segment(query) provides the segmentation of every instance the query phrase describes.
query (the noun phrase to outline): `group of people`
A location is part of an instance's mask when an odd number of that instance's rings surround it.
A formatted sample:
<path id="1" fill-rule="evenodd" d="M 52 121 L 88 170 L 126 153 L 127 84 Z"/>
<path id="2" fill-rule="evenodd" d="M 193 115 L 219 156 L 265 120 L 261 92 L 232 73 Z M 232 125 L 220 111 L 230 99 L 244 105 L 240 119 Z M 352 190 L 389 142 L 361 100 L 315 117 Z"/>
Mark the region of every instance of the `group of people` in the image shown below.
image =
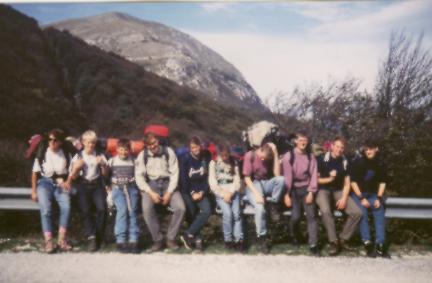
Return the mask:
<path id="1" fill-rule="evenodd" d="M 111 193 L 116 210 L 114 230 L 117 248 L 121 252 L 140 253 L 138 242 L 140 234 L 138 220 L 140 199 L 144 219 L 152 238 L 151 253 L 167 248 L 174 250 L 179 248 L 177 238 L 185 217 L 188 225 L 180 235 L 181 243 L 188 249 L 203 249 L 202 230 L 212 213 L 211 200 L 213 196 L 222 212 L 223 239 L 226 249 L 245 250 L 242 209 L 243 185 L 249 203 L 254 207 L 257 242 L 261 252 L 266 253 L 270 252 L 270 242 L 267 237 L 267 213 L 273 221 L 279 220 L 283 206 L 291 208 L 289 227 L 292 244 L 299 245 L 299 224 L 303 210 L 306 215 L 308 242 L 312 255 L 319 256 L 317 205 L 321 213 L 322 221 L 327 233 L 330 255 L 336 255 L 344 248 L 350 249 L 347 243 L 359 225 L 361 238 L 368 256 L 388 256 L 385 238 L 384 194 L 386 186 L 385 170 L 378 161 L 378 144 L 371 140 L 365 142 L 362 156 L 350 164 L 344 155 L 346 141 L 339 136 L 334 139 L 328 152 L 317 158 L 308 150 L 309 138 L 305 133 L 299 132 L 295 135 L 294 148 L 281 156 L 273 143 L 266 143 L 247 152 L 244 157 L 242 167 L 232 155 L 230 146 L 226 143 L 219 146 L 215 157 L 205 150 L 199 137 L 195 136 L 190 139 L 188 152 L 178 157 L 172 148 L 160 143 L 160 138 L 153 132 L 146 133 L 144 139 L 145 146 L 135 159 L 132 153 L 129 139 L 118 139 L 117 154 L 108 160 L 102 153 L 96 151 L 97 134 L 90 130 L 83 133 L 81 138 L 83 149 L 73 156 L 62 146 L 66 140 L 61 130 L 51 130 L 48 135 L 48 147 L 42 155 L 35 158 L 32 177 L 32 200 L 39 202 L 46 253 L 72 250 L 67 238 L 70 210 L 71 192 L 76 189 L 89 250 L 93 252 L 98 250 L 104 238 L 107 192 Z M 172 213 L 166 236 L 162 234 L 156 206 L 168 206 Z M 58 238 L 57 242 L 53 239 L 52 201 L 57 202 L 60 209 Z M 344 211 L 347 216 L 341 234 L 337 235 L 333 209 Z M 369 211 L 372 211 L 375 227 L 375 244 L 372 241 L 369 224 Z"/>

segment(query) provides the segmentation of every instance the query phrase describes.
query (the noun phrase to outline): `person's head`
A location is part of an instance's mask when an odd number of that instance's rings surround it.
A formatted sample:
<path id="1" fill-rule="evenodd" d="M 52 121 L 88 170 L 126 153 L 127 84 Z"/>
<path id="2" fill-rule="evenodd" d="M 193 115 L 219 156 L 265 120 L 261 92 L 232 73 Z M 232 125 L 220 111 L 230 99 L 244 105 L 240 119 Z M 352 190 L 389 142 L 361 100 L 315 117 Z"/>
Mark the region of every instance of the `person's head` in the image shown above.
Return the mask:
<path id="1" fill-rule="evenodd" d="M 223 162 L 228 163 L 230 163 L 232 158 L 231 155 L 231 149 L 229 145 L 227 144 L 222 144 L 218 146 L 218 154 Z"/>
<path id="2" fill-rule="evenodd" d="M 363 149 L 364 156 L 368 159 L 371 160 L 375 158 L 379 150 L 378 145 L 378 141 L 374 139 L 369 139 L 364 142 Z"/>
<path id="3" fill-rule="evenodd" d="M 260 147 L 260 150 L 256 151 L 256 153 L 258 157 L 260 160 L 265 162 L 273 160 L 274 156 L 273 155 L 273 151 L 271 147 L 268 143 L 267 143 Z"/>
<path id="4" fill-rule="evenodd" d="M 194 156 L 198 156 L 201 154 L 202 148 L 203 147 L 201 139 L 197 136 L 194 136 L 190 138 L 189 143 L 189 147 L 190 151 Z"/>
<path id="5" fill-rule="evenodd" d="M 48 147 L 52 150 L 54 151 L 58 151 L 63 143 L 64 141 L 64 133 L 62 130 L 58 129 L 52 129 L 48 134 Z"/>
<path id="6" fill-rule="evenodd" d="M 159 150 L 159 140 L 155 133 L 151 132 L 147 132 L 149 133 L 146 133 L 144 141 L 145 143 L 146 148 L 152 152 L 153 154 L 157 154 Z"/>
<path id="7" fill-rule="evenodd" d="M 117 153 L 119 157 L 119 158 L 124 159 L 128 158 L 131 152 L 131 144 L 130 140 L 125 138 L 122 138 L 118 140 L 117 145 Z"/>
<path id="8" fill-rule="evenodd" d="M 334 138 L 331 144 L 331 149 L 330 147 L 331 155 L 335 158 L 337 158 L 343 155 L 344 153 L 345 148 L 346 144 L 346 140 L 342 137 L 338 137 L 340 136 Z"/>
<path id="9" fill-rule="evenodd" d="M 306 151 L 309 141 L 309 139 L 306 133 L 301 131 L 298 131 L 295 135 L 294 144 L 295 142 L 295 147 L 299 150 L 303 152 Z"/>
<path id="10" fill-rule="evenodd" d="M 83 149 L 83 145 L 80 140 L 79 138 L 76 138 L 72 136 L 70 136 L 66 138 L 65 141 L 67 141 L 71 143 L 77 151 L 79 151 Z"/>
<path id="11" fill-rule="evenodd" d="M 91 130 L 87 130 L 89 131 L 84 132 L 81 137 L 83 146 L 84 146 L 84 150 L 86 153 L 90 153 L 94 151 L 96 144 L 97 140 L 97 136 L 95 132 Z"/>

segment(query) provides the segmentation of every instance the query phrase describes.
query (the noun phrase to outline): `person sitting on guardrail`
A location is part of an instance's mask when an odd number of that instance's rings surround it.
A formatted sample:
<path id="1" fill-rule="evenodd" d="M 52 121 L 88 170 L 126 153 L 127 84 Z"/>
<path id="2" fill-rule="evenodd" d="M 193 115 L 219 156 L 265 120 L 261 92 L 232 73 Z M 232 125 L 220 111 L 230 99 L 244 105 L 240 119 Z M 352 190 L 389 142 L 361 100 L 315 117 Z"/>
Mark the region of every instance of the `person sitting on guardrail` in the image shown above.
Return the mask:
<path id="1" fill-rule="evenodd" d="M 179 248 L 176 239 L 180 227 L 186 210 L 182 197 L 177 189 L 179 177 L 179 167 L 177 158 L 173 150 L 169 147 L 160 145 L 158 136 L 152 132 L 145 133 L 145 147 L 138 156 L 136 160 L 135 178 L 139 188 L 141 190 L 143 215 L 147 226 L 153 240 L 153 244 L 149 250 L 151 252 L 156 252 L 162 250 L 165 245 L 161 231 L 157 213 L 156 214 L 155 205 L 170 206 L 173 212 L 168 228 L 166 246 L 168 249 L 175 250 Z"/>
<path id="2" fill-rule="evenodd" d="M 114 229 L 114 233 L 116 238 L 117 250 L 123 253 L 129 252 L 134 253 L 139 253 L 138 245 L 139 229 L 137 217 L 138 211 L 139 192 L 135 180 L 135 161 L 131 155 L 131 142 L 127 139 L 123 138 L 118 140 L 117 145 L 117 155 L 109 159 L 108 163 L 111 187 L 110 185 L 109 189 L 112 193 L 112 197 L 116 210 L 116 215 Z"/>
<path id="3" fill-rule="evenodd" d="M 316 208 L 314 200 L 315 195 L 318 189 L 318 179 L 317 162 L 315 157 L 310 150 L 309 139 L 306 133 L 300 131 L 295 134 L 295 148 L 285 154 L 282 161 L 285 183 L 287 190 L 284 198 L 285 206 L 292 207 L 291 212 L 290 224 L 289 222 L 292 243 L 297 246 L 299 243 L 299 224 L 301 216 L 302 207 L 306 214 L 308 237 L 308 243 L 312 254 L 316 256 L 320 256 L 320 250 L 318 244 L 318 226 L 316 216 Z"/>
<path id="4" fill-rule="evenodd" d="M 350 177 L 348 173 L 348 160 L 344 157 L 344 152 L 346 144 L 346 140 L 341 137 L 335 137 L 330 145 L 330 150 L 318 158 L 318 168 L 319 176 L 318 181 L 319 187 L 316 198 L 316 202 L 321 212 L 321 216 L 327 235 L 330 247 L 329 254 L 333 256 L 339 253 L 341 248 L 347 248 L 347 242 L 351 237 L 355 231 L 361 218 L 362 214 L 361 210 L 350 196 Z M 341 233 L 337 238 L 333 208 L 344 211 L 348 216 Z"/>
<path id="5" fill-rule="evenodd" d="M 351 174 L 351 184 L 353 191 L 353 198 L 362 210 L 362 217 L 360 223 L 360 235 L 367 253 L 367 256 L 372 257 L 380 256 L 383 257 L 390 257 L 387 250 L 386 241 L 385 207 L 384 196 L 387 181 L 386 170 L 380 162 L 378 154 L 379 152 L 378 141 L 371 139 L 364 142 L 362 156 L 353 163 Z M 375 246 L 372 244 L 368 219 L 368 212 L 371 211 L 374 219 L 375 229 Z"/>
<path id="6" fill-rule="evenodd" d="M 49 132 L 48 137 L 48 146 L 45 151 L 41 153 L 41 156 L 36 156 L 33 167 L 31 180 L 32 186 L 32 192 L 31 196 L 32 200 L 39 203 L 41 216 L 41 222 L 45 240 L 45 252 L 49 253 L 53 253 L 57 248 L 53 242 L 52 205 L 53 200 L 57 202 L 60 209 L 58 240 L 58 249 L 62 251 L 68 251 L 72 249 L 66 238 L 70 213 L 70 195 L 71 185 L 67 182 L 69 162 L 71 158 L 70 154 L 61 148 L 65 139 L 63 131 L 55 129 Z"/>
<path id="7" fill-rule="evenodd" d="M 108 171 L 106 158 L 103 153 L 96 152 L 95 148 L 97 140 L 97 136 L 95 131 L 89 130 L 82 134 L 82 143 L 84 147 L 82 151 L 78 152 L 72 159 L 72 166 L 68 181 L 70 183 L 77 178 L 77 183 L 79 204 L 84 224 L 85 231 L 88 242 L 88 250 L 91 252 L 98 250 L 103 240 L 106 220 L 106 194 L 104 178 L 107 176 Z M 93 216 L 92 209 L 93 205 L 96 209 L 96 217 Z"/>
<path id="8" fill-rule="evenodd" d="M 182 156 L 180 164 L 180 179 L 183 198 L 187 209 L 189 226 L 187 230 L 180 237 L 183 243 L 187 249 L 191 249 L 195 248 L 200 251 L 203 250 L 203 242 L 201 236 L 201 230 L 207 222 L 212 212 L 209 197 L 209 191 L 208 174 L 209 164 L 211 160 L 211 156 L 210 151 L 204 150 L 202 140 L 197 136 L 193 136 L 189 141 L 189 152 Z"/>
<path id="9" fill-rule="evenodd" d="M 241 188 L 241 184 L 239 168 L 237 163 L 231 155 L 231 150 L 229 145 L 220 145 L 218 148 L 218 154 L 216 160 L 210 161 L 209 168 L 209 183 L 211 191 L 215 194 L 217 204 L 222 210 L 224 242 L 227 249 L 236 249 L 240 251 L 244 250 L 242 217 L 240 207 L 240 196 L 239 192 Z"/>
<path id="10" fill-rule="evenodd" d="M 280 163 L 276 146 L 272 143 L 266 143 L 258 148 L 247 152 L 244 158 L 243 169 L 244 180 L 247 188 L 246 192 L 248 200 L 255 210 L 255 221 L 257 238 L 260 251 L 265 254 L 270 253 L 270 244 L 267 238 L 266 201 L 268 201 L 271 218 L 276 222 L 280 217 L 280 202 L 284 189 L 284 179 L 281 173 Z"/>

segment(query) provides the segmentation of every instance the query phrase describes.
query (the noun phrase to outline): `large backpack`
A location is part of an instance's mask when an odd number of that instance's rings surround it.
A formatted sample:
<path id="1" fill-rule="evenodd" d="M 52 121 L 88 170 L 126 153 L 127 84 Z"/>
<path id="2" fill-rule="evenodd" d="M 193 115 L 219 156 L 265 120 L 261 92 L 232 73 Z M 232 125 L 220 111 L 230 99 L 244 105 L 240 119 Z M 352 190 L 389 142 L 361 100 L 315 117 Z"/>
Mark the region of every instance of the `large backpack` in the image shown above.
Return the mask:
<path id="1" fill-rule="evenodd" d="M 267 143 L 270 136 L 277 136 L 279 132 L 279 128 L 276 124 L 266 121 L 260 121 L 247 128 L 247 130 L 242 132 L 243 142 L 245 143 L 247 150 L 254 148 L 260 147 L 263 143 L 264 140 L 267 136 Z"/>

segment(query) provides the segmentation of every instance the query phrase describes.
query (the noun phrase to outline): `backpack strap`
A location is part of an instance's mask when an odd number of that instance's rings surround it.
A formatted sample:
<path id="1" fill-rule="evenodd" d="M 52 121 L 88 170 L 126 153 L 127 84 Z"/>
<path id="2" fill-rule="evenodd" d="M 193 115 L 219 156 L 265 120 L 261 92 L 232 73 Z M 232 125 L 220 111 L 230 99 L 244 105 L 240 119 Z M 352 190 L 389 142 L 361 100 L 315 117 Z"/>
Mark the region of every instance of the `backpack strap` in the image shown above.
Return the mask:
<path id="1" fill-rule="evenodd" d="M 169 159 L 169 155 L 168 151 L 167 146 L 162 146 L 162 154 L 161 154 L 164 158 L 168 165 Z M 144 149 L 143 157 L 144 165 L 146 168 L 147 169 L 147 166 L 149 157 L 149 153 L 147 148 Z M 146 172 L 146 180 L 148 183 L 149 179 L 147 173 Z M 152 157 L 154 157 L 153 155 Z M 147 170 L 145 171 L 147 172 Z"/>

